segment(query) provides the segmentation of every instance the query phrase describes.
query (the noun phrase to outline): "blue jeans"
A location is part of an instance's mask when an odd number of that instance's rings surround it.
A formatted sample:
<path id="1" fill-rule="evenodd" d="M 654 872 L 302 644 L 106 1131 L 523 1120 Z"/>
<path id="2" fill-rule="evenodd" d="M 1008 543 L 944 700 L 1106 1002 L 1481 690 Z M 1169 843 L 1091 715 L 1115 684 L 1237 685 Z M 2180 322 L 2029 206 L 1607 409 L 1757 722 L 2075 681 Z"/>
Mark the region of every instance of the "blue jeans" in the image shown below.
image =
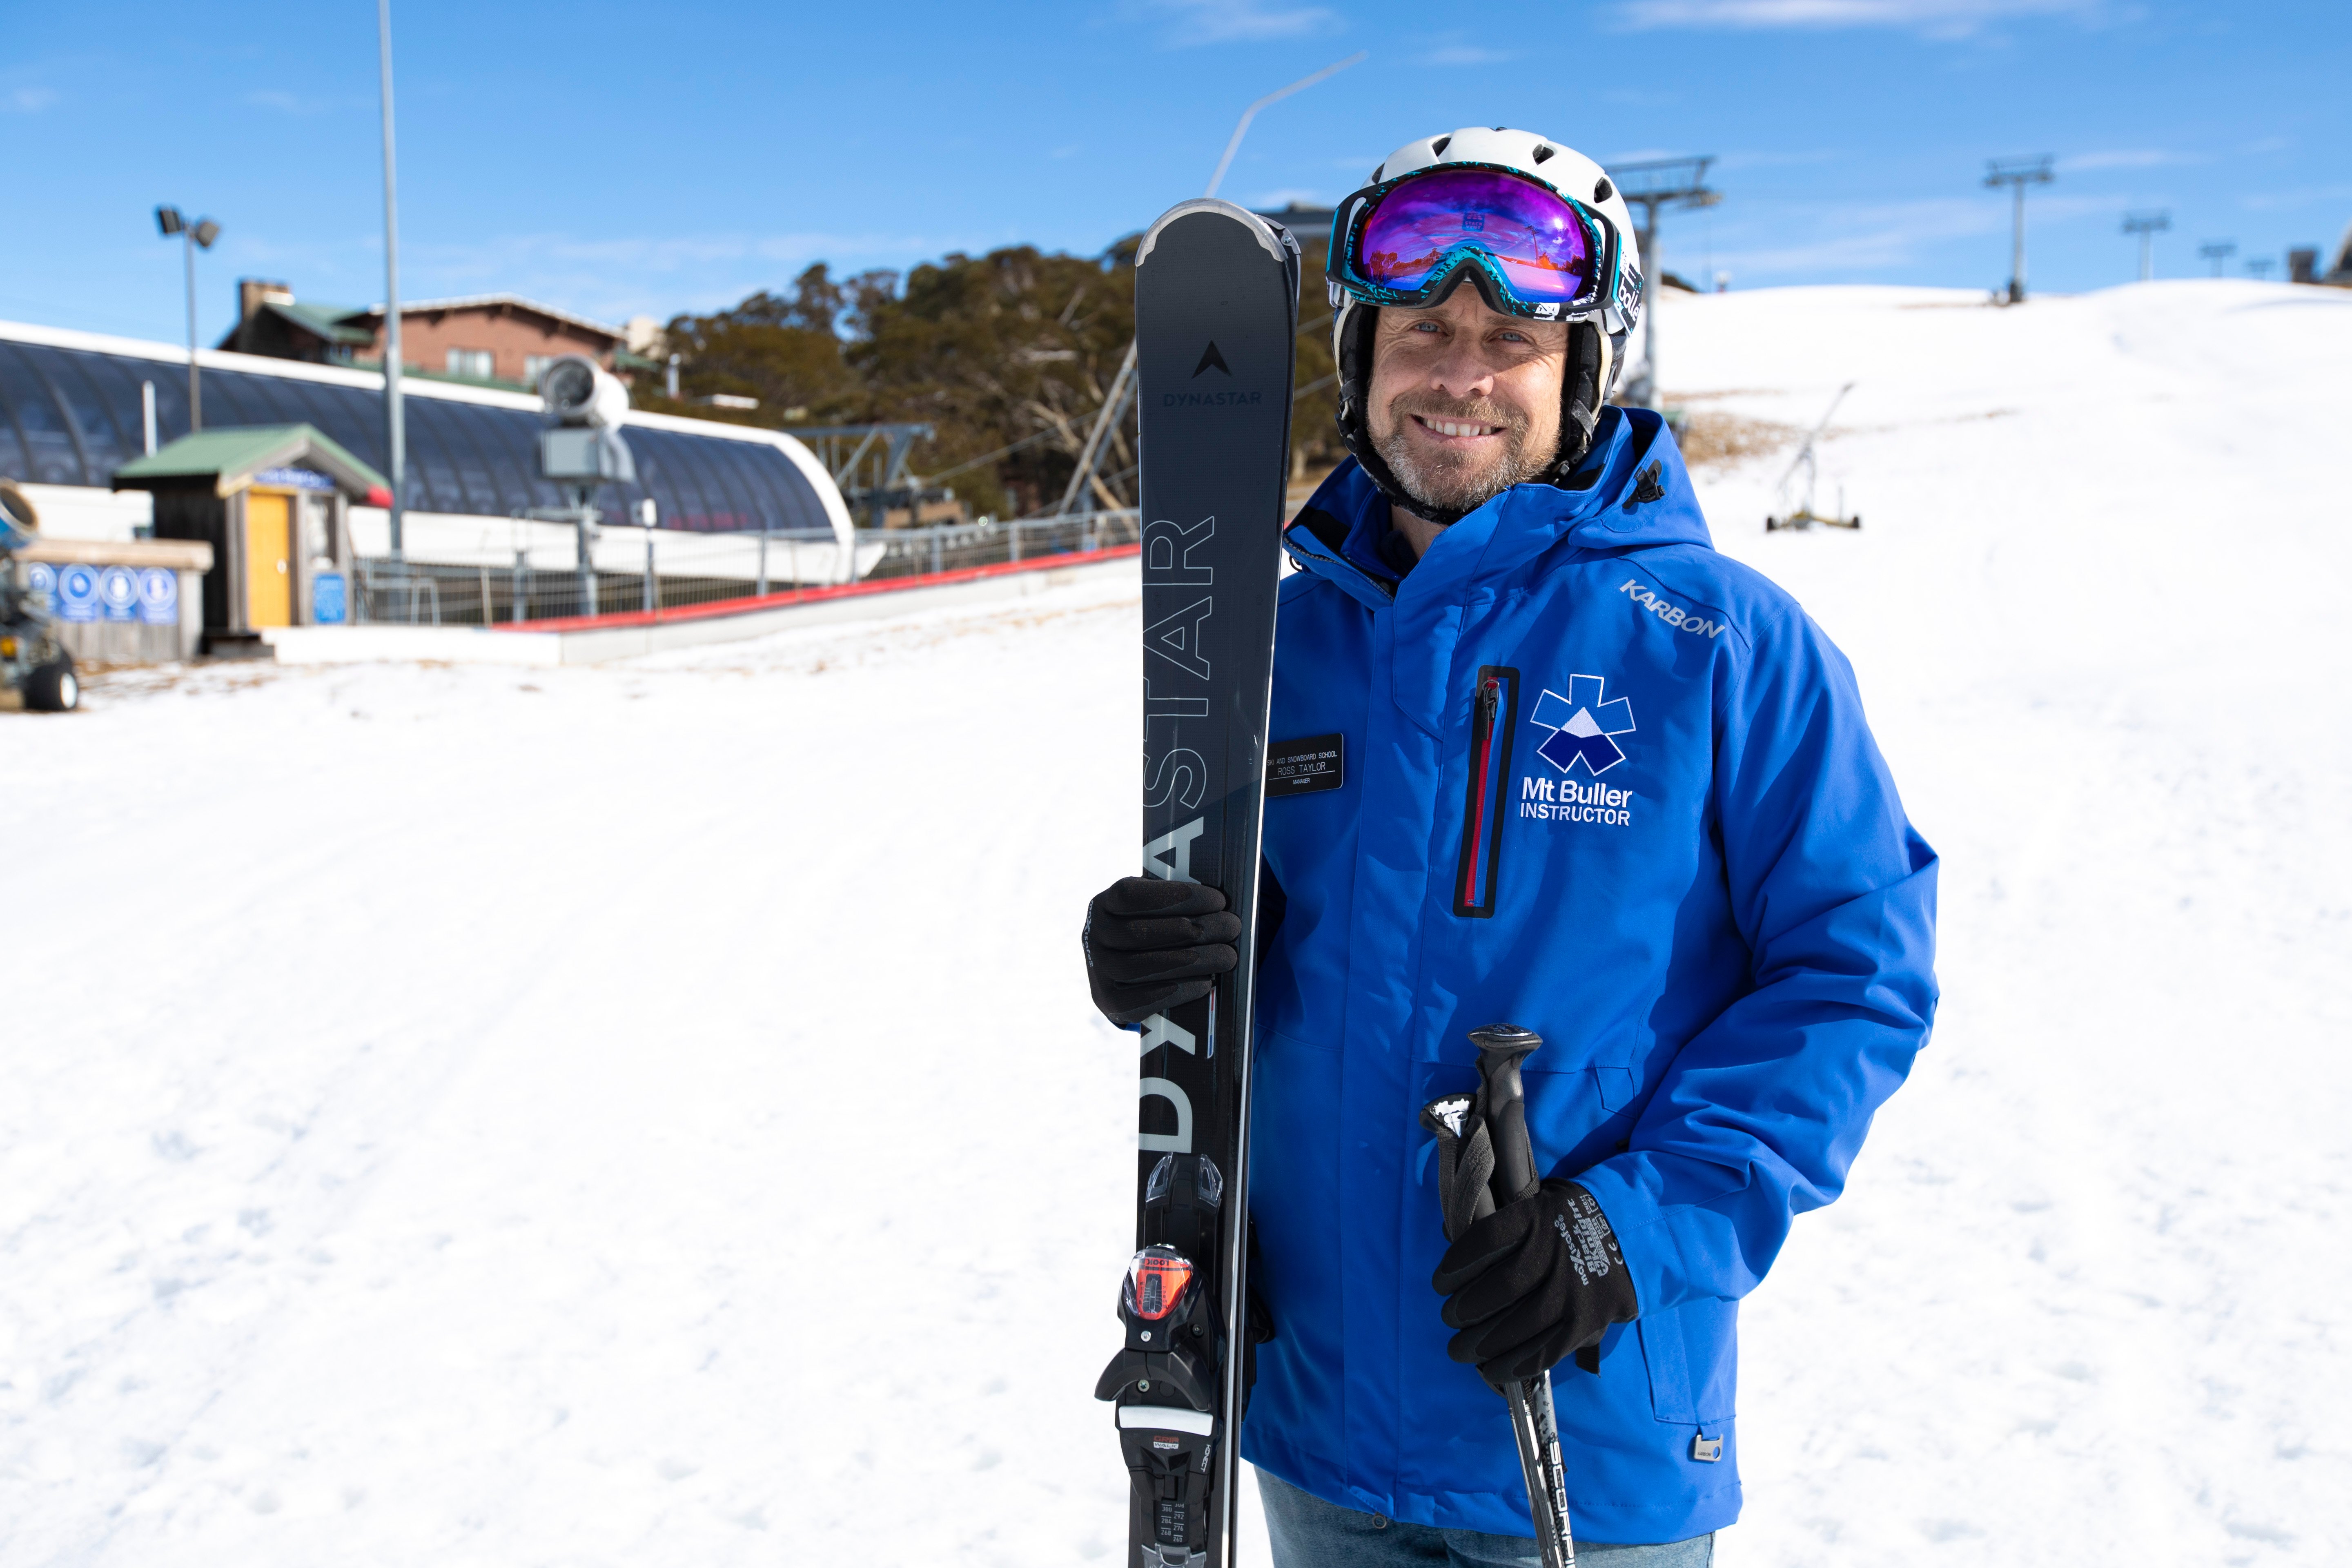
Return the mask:
<path id="1" fill-rule="evenodd" d="M 1276 1568 L 1402 1568 L 1422 1564 L 1460 1568 L 1540 1568 L 1541 1558 L 1534 1539 L 1404 1523 L 1328 1502 L 1260 1469 L 1257 1474 Z M 1710 1534 L 1665 1544 L 1614 1544 L 1577 1540 L 1574 1544 L 1579 1567 L 1605 1568 L 1709 1568 L 1714 1537 Z"/>

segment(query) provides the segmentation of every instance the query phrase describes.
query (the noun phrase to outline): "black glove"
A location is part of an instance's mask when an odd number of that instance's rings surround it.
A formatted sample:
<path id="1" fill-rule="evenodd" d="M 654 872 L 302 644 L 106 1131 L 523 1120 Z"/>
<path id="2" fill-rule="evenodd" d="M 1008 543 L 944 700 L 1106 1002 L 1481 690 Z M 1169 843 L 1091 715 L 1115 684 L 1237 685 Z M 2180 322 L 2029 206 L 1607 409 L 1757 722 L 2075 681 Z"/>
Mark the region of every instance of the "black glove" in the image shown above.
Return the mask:
<path id="1" fill-rule="evenodd" d="M 1200 884 L 1144 877 L 1122 878 L 1090 900 L 1082 939 L 1093 999 L 1107 1019 L 1123 1027 L 1208 994 L 1212 977 L 1234 969 L 1240 924 L 1221 891 Z"/>
<path id="2" fill-rule="evenodd" d="M 1434 1289 L 1447 1297 L 1442 1321 L 1461 1331 L 1449 1342 L 1448 1354 L 1456 1362 L 1474 1364 L 1494 1387 L 1534 1377 L 1578 1350 L 1597 1343 L 1611 1325 L 1638 1317 L 1638 1300 L 1613 1233 L 1598 1204 L 1583 1187 L 1570 1180 L 1546 1180 L 1535 1193 L 1476 1222 L 1451 1246 L 1432 1279 Z"/>

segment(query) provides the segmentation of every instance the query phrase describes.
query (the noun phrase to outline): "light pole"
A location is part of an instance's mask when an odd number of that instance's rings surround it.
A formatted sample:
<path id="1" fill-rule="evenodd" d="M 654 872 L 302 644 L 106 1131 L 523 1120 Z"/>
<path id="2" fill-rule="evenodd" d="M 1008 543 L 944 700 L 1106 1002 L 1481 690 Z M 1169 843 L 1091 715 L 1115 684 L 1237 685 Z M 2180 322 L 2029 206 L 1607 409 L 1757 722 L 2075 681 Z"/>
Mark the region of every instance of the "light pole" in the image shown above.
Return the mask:
<path id="1" fill-rule="evenodd" d="M 2154 234 L 2169 230 L 2168 211 L 2126 214 L 2122 224 L 2122 233 L 2137 236 L 2140 244 L 2139 281 L 2146 282 L 2153 279 L 2153 260 L 2152 245 Z"/>
<path id="2" fill-rule="evenodd" d="M 1133 388 L 1138 350 L 1132 339 L 1078 458 L 1074 473 L 1054 513 L 1064 516 L 1074 510 L 1098 464 L 1105 437 L 1115 423 L 1124 418 Z M 1360 51 L 1255 100 L 1242 112 L 1205 190 L 1204 197 L 1213 199 L 1256 113 L 1273 103 L 1316 84 L 1368 58 L 1368 51 Z M 1018 551 L 1018 528 L 1013 532 L 1014 548 Z"/>
<path id="3" fill-rule="evenodd" d="M 389 549 L 393 560 L 402 560 L 405 462 L 404 414 L 402 391 L 401 312 L 399 297 L 394 95 L 389 0 L 379 0 L 379 29 L 386 258 L 386 305 L 383 360 L 387 449 L 390 468 Z"/>
<path id="4" fill-rule="evenodd" d="M 2237 253 L 2238 246 L 2234 240 L 2207 241 L 2200 247 L 2199 255 L 2212 264 L 2211 276 L 2216 279 L 2223 278 L 2226 260 Z"/>
<path id="5" fill-rule="evenodd" d="M 1253 102 L 1241 115 L 1204 193 L 1208 198 L 1215 196 L 1245 134 L 1257 112 L 1271 104 L 1319 82 L 1368 58 L 1368 50 L 1359 52 L 1326 67 Z"/>
<path id="6" fill-rule="evenodd" d="M 1643 279 L 1643 370 L 1640 382 L 1626 390 L 1644 406 L 1662 409 L 1662 390 L 1656 364 L 1656 307 L 1664 278 L 1656 223 L 1661 208 L 1695 209 L 1715 206 L 1722 198 L 1720 193 L 1706 186 L 1706 176 L 1713 156 L 1628 163 L 1609 171 L 1626 204 L 1642 207 L 1643 216 L 1639 237 Z"/>
<path id="7" fill-rule="evenodd" d="M 176 206 L 165 205 L 156 208 L 156 219 L 163 237 L 181 237 L 184 241 L 187 329 L 189 352 L 188 367 L 190 428 L 192 433 L 202 428 L 199 369 L 197 356 L 196 300 L 194 266 L 195 250 L 200 247 L 209 249 L 220 232 L 220 225 L 207 217 L 189 224 Z"/>

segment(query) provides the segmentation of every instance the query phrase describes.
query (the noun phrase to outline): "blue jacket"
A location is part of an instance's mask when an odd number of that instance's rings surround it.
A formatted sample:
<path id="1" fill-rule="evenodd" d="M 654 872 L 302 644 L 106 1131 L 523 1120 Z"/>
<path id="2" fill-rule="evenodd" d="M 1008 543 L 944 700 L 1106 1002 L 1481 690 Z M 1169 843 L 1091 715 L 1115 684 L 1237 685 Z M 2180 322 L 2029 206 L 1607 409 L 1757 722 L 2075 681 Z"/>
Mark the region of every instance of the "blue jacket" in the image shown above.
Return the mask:
<path id="1" fill-rule="evenodd" d="M 1340 735 L 1341 785 L 1267 800 L 1264 855 L 1286 903 L 1259 977 L 1251 1203 L 1263 1247 L 1259 1279 L 1278 1329 L 1262 1352 L 1243 1446 L 1250 1461 L 1328 1500 L 1422 1524 L 1532 1534 L 1504 1402 L 1451 1360 L 1430 1276 L 1444 1248 L 1423 1103 L 1478 1082 L 1468 1029 L 1507 1020 L 1544 1037 L 1525 1077 L 1538 1163 L 1590 1188 L 1622 1241 L 1642 1313 L 1604 1340 L 1598 1376 L 1565 1363 L 1554 1375 L 1576 1533 L 1622 1543 L 1677 1541 L 1731 1523 L 1739 1510 L 1734 1405 L 1736 1303 L 1764 1277 L 1795 1215 L 1835 1198 L 1875 1110 L 1903 1080 L 1931 1025 L 1935 854 L 1907 823 L 1844 658 L 1785 592 L 1714 551 L 1677 451 L 1656 415 L 1610 409 L 1572 486 L 1519 485 L 1450 527 L 1400 582 L 1382 552 L 1387 503 L 1351 462 L 1328 480 L 1285 539 L 1301 570 L 1281 588 L 1271 741 Z"/>

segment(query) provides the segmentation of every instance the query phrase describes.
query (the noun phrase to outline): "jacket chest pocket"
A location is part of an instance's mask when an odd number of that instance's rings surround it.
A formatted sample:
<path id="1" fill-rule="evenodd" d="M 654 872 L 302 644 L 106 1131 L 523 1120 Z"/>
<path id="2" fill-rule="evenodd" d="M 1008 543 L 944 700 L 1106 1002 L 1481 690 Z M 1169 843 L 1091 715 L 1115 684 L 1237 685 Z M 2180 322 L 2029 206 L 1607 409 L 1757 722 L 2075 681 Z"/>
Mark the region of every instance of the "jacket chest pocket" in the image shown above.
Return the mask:
<path id="1" fill-rule="evenodd" d="M 1520 671 L 1511 667 L 1482 666 L 1479 670 L 1474 697 L 1465 777 L 1466 798 L 1455 874 L 1453 912 L 1459 917 L 1486 919 L 1494 916 L 1502 861 L 1502 837 L 1507 818 Z"/>

